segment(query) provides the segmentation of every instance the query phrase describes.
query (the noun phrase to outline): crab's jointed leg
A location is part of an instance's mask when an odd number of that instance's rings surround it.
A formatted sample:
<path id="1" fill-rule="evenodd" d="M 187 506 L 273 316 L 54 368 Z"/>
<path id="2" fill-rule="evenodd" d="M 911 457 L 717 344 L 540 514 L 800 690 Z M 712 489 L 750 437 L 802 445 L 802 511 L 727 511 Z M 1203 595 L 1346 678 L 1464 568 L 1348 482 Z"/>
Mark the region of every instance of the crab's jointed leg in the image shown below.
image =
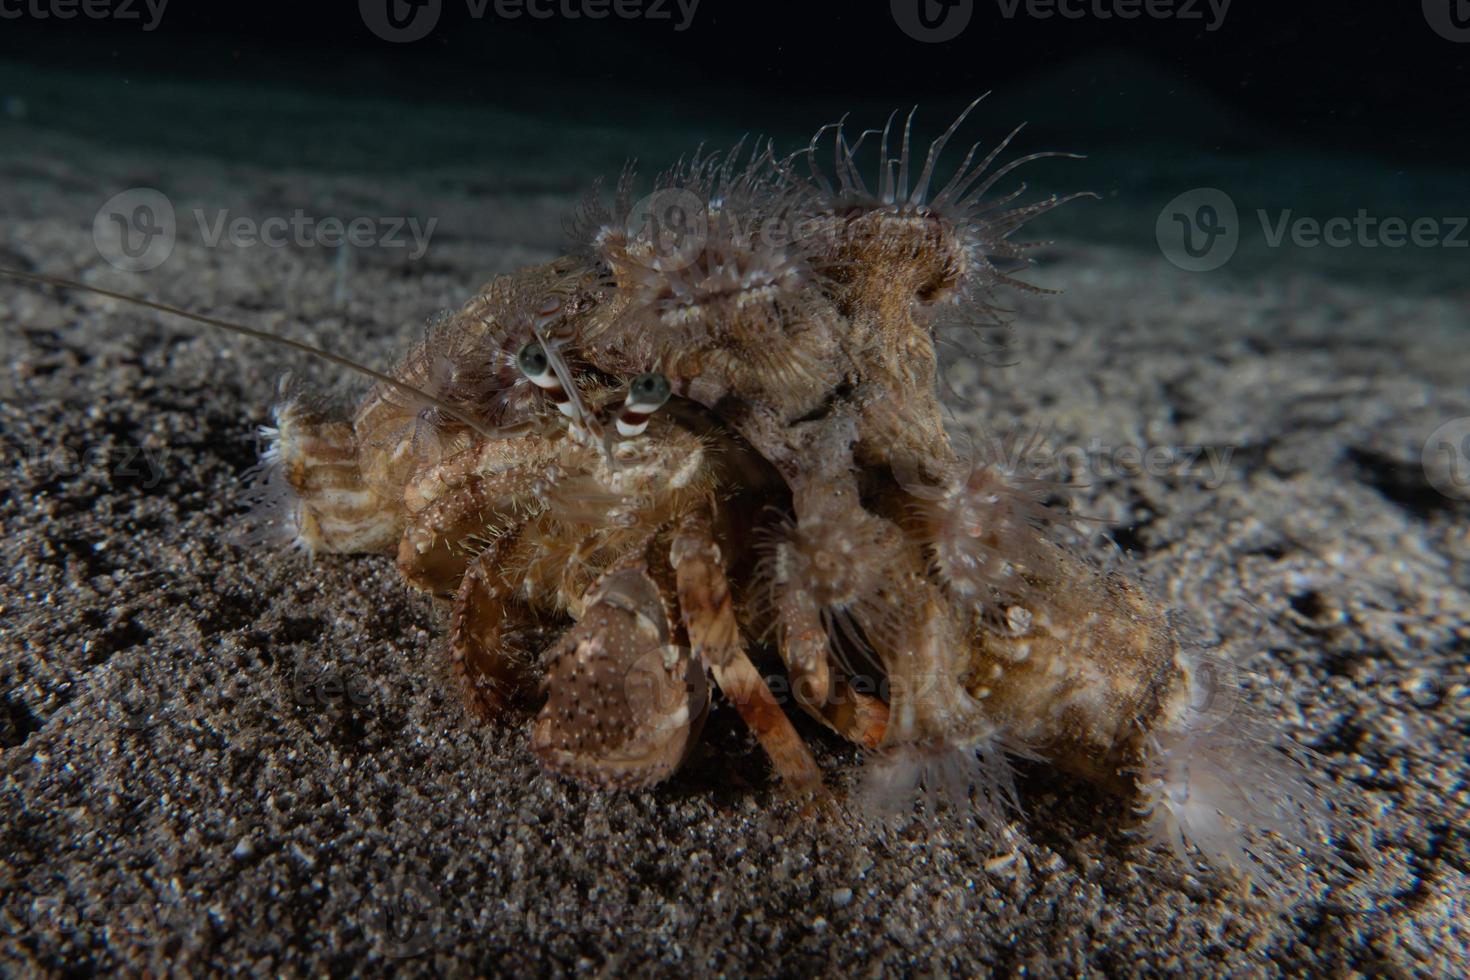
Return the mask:
<path id="1" fill-rule="evenodd" d="M 503 576 L 504 559 L 516 540 L 514 532 L 500 536 L 468 565 L 453 605 L 447 646 L 453 673 L 460 679 L 469 709 L 484 721 L 498 718 L 525 693 L 533 666 L 534 654 L 514 648 L 507 638 L 515 629 L 532 627 L 539 622 L 527 605 L 516 596 L 516 587 Z"/>
<path id="2" fill-rule="evenodd" d="M 672 544 L 671 561 L 675 569 L 681 616 L 696 656 L 713 672 L 720 689 L 729 697 L 770 758 L 777 772 L 791 789 L 801 793 L 817 792 L 821 787 L 821 774 L 816 762 L 744 650 L 718 548 L 713 539 L 710 518 L 706 512 L 694 512 L 681 521 Z"/>

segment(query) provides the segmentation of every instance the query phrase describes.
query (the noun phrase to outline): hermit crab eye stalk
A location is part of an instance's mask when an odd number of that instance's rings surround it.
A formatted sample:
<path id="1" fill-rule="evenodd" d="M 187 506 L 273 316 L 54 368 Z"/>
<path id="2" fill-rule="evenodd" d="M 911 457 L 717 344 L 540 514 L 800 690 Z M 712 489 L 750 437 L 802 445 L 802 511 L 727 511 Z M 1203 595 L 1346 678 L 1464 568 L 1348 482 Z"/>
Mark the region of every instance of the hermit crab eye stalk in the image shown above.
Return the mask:
<path id="1" fill-rule="evenodd" d="M 666 404 L 671 396 L 671 385 L 662 373 L 650 372 L 639 375 L 630 382 L 627 395 L 616 423 L 619 434 L 625 437 L 636 437 L 646 430 L 649 417 Z"/>
<path id="2" fill-rule="evenodd" d="M 529 380 L 544 391 L 549 399 L 567 416 L 574 417 L 575 409 L 568 394 L 554 370 L 546 350 L 540 343 L 533 341 L 522 347 L 517 356 L 517 366 Z"/>
<path id="3" fill-rule="evenodd" d="M 553 377 L 549 360 L 540 344 L 533 341 L 525 345 L 517 355 L 517 366 L 532 381 L 543 387 L 542 378 Z"/>

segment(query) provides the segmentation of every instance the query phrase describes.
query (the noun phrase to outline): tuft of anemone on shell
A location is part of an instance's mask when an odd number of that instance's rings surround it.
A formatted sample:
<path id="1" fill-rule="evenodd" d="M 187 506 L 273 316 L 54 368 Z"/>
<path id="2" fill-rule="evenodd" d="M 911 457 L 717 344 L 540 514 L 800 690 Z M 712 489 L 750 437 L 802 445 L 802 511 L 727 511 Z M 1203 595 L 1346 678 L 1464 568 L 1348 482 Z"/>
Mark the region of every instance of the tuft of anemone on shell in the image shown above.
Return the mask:
<path id="1" fill-rule="evenodd" d="M 230 537 L 231 543 L 239 547 L 290 547 L 295 550 L 310 552 L 310 546 L 303 536 L 307 515 L 305 501 L 291 480 L 289 471 L 295 447 L 292 433 L 301 418 L 309 414 L 305 398 L 295 377 L 289 372 L 278 378 L 276 399 L 271 408 L 271 424 L 259 426 L 256 431 L 260 450 L 257 461 L 242 474 L 242 502 L 249 508 Z"/>
<path id="2" fill-rule="evenodd" d="M 509 309 L 482 323 L 469 323 L 449 313 L 433 318 L 425 328 L 422 341 L 409 351 L 394 374 L 399 380 L 490 425 L 500 425 L 531 413 L 538 404 L 534 388 L 515 364 L 516 341 L 523 343 L 531 338 L 530 315 Z M 412 455 L 421 464 L 433 464 L 457 448 L 473 434 L 465 424 L 428 401 L 400 387 L 378 385 L 357 415 L 356 427 L 365 445 L 375 448 L 393 446 Z"/>
<path id="3" fill-rule="evenodd" d="M 939 137 L 928 146 L 921 163 L 911 135 L 916 108 L 908 114 L 896 143 L 892 142 L 896 111 L 881 130 L 863 130 L 854 141 L 848 138 L 844 120 L 819 129 L 802 155 L 808 160 L 805 183 L 820 212 L 836 227 L 827 232 L 836 240 L 856 243 L 866 251 L 889 252 L 902 263 L 912 263 L 915 255 L 927 257 L 912 283 L 913 313 L 934 325 L 984 329 L 1004 322 L 1004 310 L 995 303 L 996 287 L 1008 287 L 1028 292 L 1049 292 L 1015 277 L 1014 273 L 1030 263 L 1028 252 L 1043 243 L 1015 241 L 1012 237 L 1026 223 L 1077 198 L 1096 196 L 1086 192 L 1021 203 L 1027 189 L 1024 182 L 1010 191 L 991 196 L 999 183 L 1022 166 L 1041 159 L 1056 157 L 1076 158 L 1075 154 L 1047 151 L 1031 153 L 995 166 L 1025 125 L 1016 127 L 981 156 L 981 143 L 972 144 L 946 180 L 940 175 L 943 152 L 984 95 L 971 102 Z M 865 180 L 863 146 L 871 138 L 877 138 L 876 181 Z M 829 133 L 831 137 L 831 172 L 819 162 Z"/>
<path id="4" fill-rule="evenodd" d="M 611 310 L 586 331 L 586 337 L 623 353 L 629 363 L 677 375 L 687 369 L 710 373 L 709 359 L 717 360 L 720 370 L 757 375 L 798 387 L 823 371 L 798 336 L 833 326 L 818 266 L 821 241 L 801 234 L 808 204 L 806 195 L 764 142 L 746 153 L 741 143 L 726 152 L 698 153 L 658 176 L 650 193 L 634 200 L 636 174 L 629 168 L 619 180 L 610 207 L 594 195 L 574 222 L 575 251 L 605 270 Z"/>
<path id="5" fill-rule="evenodd" d="M 915 798 L 922 798 L 931 814 L 942 805 L 973 818 L 988 832 L 999 836 L 1005 832 L 1010 821 L 1021 813 L 1014 773 L 1006 747 L 996 733 L 970 737 L 962 743 L 908 743 L 888 747 L 870 754 L 865 761 L 858 796 L 860 811 L 891 823 L 912 812 Z"/>
<path id="6" fill-rule="evenodd" d="M 301 537 L 303 505 L 300 495 L 291 484 L 284 469 L 280 425 L 281 406 L 277 405 L 273 412 L 275 424 L 259 426 L 258 437 L 264 445 L 257 462 L 243 473 L 243 501 L 249 509 L 241 521 L 241 527 L 231 535 L 231 542 L 240 548 L 289 546 L 299 550 L 308 550 Z"/>
<path id="7" fill-rule="evenodd" d="M 505 373 L 512 367 L 496 352 L 487 352 L 480 339 L 472 336 L 448 316 L 432 320 L 425 330 L 423 341 L 414 347 L 399 368 L 396 376 L 422 391 L 467 412 L 499 415 L 492 409 L 503 400 L 505 390 L 517 380 Z M 470 433 L 467 427 L 436 406 L 400 388 L 381 386 L 372 425 L 358 425 L 365 444 L 373 448 L 392 447 L 409 456 L 417 467 L 434 465 L 465 445 Z"/>
<path id="8" fill-rule="evenodd" d="M 953 601 L 971 607 L 982 622 L 992 628 L 1009 629 L 1017 606 L 1034 604 L 1038 598 L 1027 576 L 1050 568 L 1056 548 L 1063 547 L 1076 519 L 1053 502 L 1065 492 L 1065 484 L 1041 475 L 1044 469 L 1040 459 L 1041 433 L 1035 432 L 1006 438 L 985 435 L 964 441 L 951 469 L 938 480 L 928 480 L 915 466 L 905 466 L 901 458 L 894 461 L 894 477 L 910 499 L 909 510 L 930 558 L 930 571 Z"/>
<path id="9" fill-rule="evenodd" d="M 1146 735 L 1137 780 L 1139 801 L 1136 807 L 1151 843 L 1170 847 L 1182 861 L 1189 863 L 1191 848 L 1217 868 L 1232 868 L 1274 902 L 1287 906 L 1300 897 L 1305 872 L 1316 870 L 1336 884 L 1355 882 L 1360 877 L 1342 861 L 1332 844 L 1333 832 L 1347 827 L 1357 800 L 1350 789 L 1337 786 L 1326 777 L 1323 760 L 1307 748 L 1282 736 L 1277 725 L 1243 693 L 1241 670 L 1201 651 L 1191 651 L 1187 684 L 1176 701 Z"/>

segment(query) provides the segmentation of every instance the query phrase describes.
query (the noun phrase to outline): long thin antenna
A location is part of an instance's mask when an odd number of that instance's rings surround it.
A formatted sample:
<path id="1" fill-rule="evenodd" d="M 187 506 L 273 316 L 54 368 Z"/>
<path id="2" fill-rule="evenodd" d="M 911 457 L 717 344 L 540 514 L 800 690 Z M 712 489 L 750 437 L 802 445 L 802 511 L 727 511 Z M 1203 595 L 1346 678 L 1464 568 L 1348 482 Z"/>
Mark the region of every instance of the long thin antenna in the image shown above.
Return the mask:
<path id="1" fill-rule="evenodd" d="M 568 397 L 573 425 L 583 428 L 601 447 L 605 457 L 610 464 L 614 461 L 609 434 L 583 401 L 570 367 L 558 348 L 554 346 L 545 328 L 561 315 L 561 303 L 553 298 L 548 300 L 532 319 L 531 324 L 533 335 L 546 357 L 549 365 Z"/>
<path id="2" fill-rule="evenodd" d="M 508 431 L 488 426 L 450 403 L 379 371 L 343 356 L 307 343 L 251 327 L 188 311 L 162 303 L 71 280 L 0 267 L 0 276 L 36 284 L 83 291 L 158 311 L 255 339 L 284 346 L 322 359 L 357 372 L 420 399 L 465 425 L 481 436 L 492 439 L 504 437 Z"/>

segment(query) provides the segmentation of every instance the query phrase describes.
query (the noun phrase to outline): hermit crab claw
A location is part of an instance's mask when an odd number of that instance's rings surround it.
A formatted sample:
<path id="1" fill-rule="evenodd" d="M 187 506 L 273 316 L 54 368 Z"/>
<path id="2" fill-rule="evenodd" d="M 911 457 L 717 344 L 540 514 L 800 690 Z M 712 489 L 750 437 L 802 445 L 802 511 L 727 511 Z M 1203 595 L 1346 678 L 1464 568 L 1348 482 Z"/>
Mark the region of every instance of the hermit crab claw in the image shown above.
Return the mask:
<path id="1" fill-rule="evenodd" d="M 665 780 L 679 768 L 701 727 L 709 700 L 703 670 L 687 649 L 672 644 L 673 626 L 657 586 L 644 567 L 611 570 L 599 583 L 582 618 L 548 654 L 545 687 L 548 698 L 533 727 L 530 747 L 547 767 L 563 775 L 609 787 L 640 788 Z"/>

